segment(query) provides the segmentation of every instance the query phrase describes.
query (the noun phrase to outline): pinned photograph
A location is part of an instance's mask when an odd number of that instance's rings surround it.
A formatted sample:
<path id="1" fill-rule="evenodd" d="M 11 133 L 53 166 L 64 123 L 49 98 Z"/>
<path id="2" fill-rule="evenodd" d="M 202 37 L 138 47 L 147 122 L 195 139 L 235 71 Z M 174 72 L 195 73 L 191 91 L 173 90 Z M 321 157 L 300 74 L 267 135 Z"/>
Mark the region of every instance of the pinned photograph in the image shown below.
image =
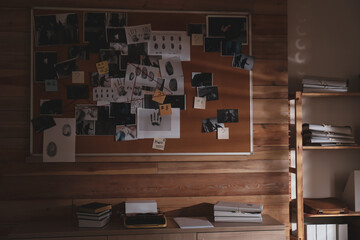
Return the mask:
<path id="1" fill-rule="evenodd" d="M 222 110 L 217 110 L 217 119 L 219 123 L 228 123 L 237 122 L 239 121 L 238 116 L 238 109 L 220 109 Z"/>
<path id="2" fill-rule="evenodd" d="M 165 148 L 166 139 L 162 138 L 154 138 L 152 148 L 155 149 L 160 150 L 164 150 Z"/>
<path id="3" fill-rule="evenodd" d="M 122 125 L 117 125 L 116 128 L 115 141 L 119 142 L 120 141 L 126 141 L 135 140 L 137 139 L 137 135 L 136 131 L 137 129 L 136 125 L 126 125 L 128 126 Z"/>
<path id="4" fill-rule="evenodd" d="M 203 120 L 202 122 L 203 132 L 207 132 L 206 133 L 217 131 L 218 128 L 224 128 L 224 124 L 222 123 L 218 123 L 217 118 L 215 117 L 211 118 L 208 118 Z"/>
<path id="5" fill-rule="evenodd" d="M 40 102 L 40 115 L 61 115 L 62 113 L 62 100 L 60 99 L 41 99 Z"/>
<path id="6" fill-rule="evenodd" d="M 70 85 L 66 87 L 68 88 L 67 89 L 66 93 L 67 95 L 67 99 L 89 99 L 89 86 L 87 85 Z"/>
<path id="7" fill-rule="evenodd" d="M 134 83 L 133 96 L 134 99 L 142 98 L 143 94 L 147 91 L 151 91 L 153 92 L 156 90 L 158 82 L 157 79 L 158 74 L 159 76 L 159 70 L 160 69 L 149 66 L 142 65 L 138 65 L 130 63 L 131 64 L 128 64 L 126 72 L 125 81 L 130 83 Z"/>
<path id="8" fill-rule="evenodd" d="M 107 30 L 107 41 L 110 43 L 123 43 L 127 44 L 125 28 L 121 27 L 109 27 L 105 30 Z"/>
<path id="9" fill-rule="evenodd" d="M 112 51 L 113 50 L 120 52 L 120 55 L 127 56 L 128 54 L 128 47 L 127 43 L 117 42 L 111 42 L 109 43 L 109 47 Z M 121 67 L 120 68 L 121 70 Z"/>
<path id="10" fill-rule="evenodd" d="M 43 146 L 43 162 L 75 162 L 75 127 L 76 123 L 74 118 L 55 118 L 54 120 L 57 125 L 44 131 Z"/>
<path id="11" fill-rule="evenodd" d="M 242 54 L 238 55 L 236 55 L 234 56 L 232 66 L 235 67 L 247 70 L 249 70 L 249 71 L 253 69 L 254 62 L 254 58 L 253 56 L 249 56 Z"/>
<path id="12" fill-rule="evenodd" d="M 31 122 L 36 133 L 39 133 L 45 130 L 55 126 L 56 124 L 54 120 L 53 116 L 38 116 L 40 117 L 33 118 L 31 121 Z"/>
<path id="13" fill-rule="evenodd" d="M 211 86 L 213 85 L 213 75 L 212 73 L 202 72 L 192 72 L 192 74 L 191 83 L 192 87 Z"/>
<path id="14" fill-rule="evenodd" d="M 188 24 L 186 25 L 187 35 L 190 36 L 193 34 L 202 34 L 202 35 L 206 34 L 206 24 Z"/>
<path id="15" fill-rule="evenodd" d="M 54 92 L 58 91 L 58 80 L 56 79 L 48 79 L 50 80 L 45 80 L 45 91 L 48 92 Z"/>
<path id="16" fill-rule="evenodd" d="M 131 104 L 129 103 L 119 103 L 111 102 L 110 105 L 110 111 L 109 116 L 112 117 L 119 117 L 123 115 L 127 115 L 130 114 Z"/>
<path id="17" fill-rule="evenodd" d="M 160 116 L 159 110 L 138 108 L 137 111 L 137 130 L 138 138 L 180 138 L 180 109 L 176 108 L 172 109 L 172 115 Z"/>
<path id="18" fill-rule="evenodd" d="M 210 15 L 206 17 L 207 25 L 207 37 L 223 37 L 228 40 L 234 40 L 239 41 L 243 44 L 248 44 L 248 37 L 247 24 L 248 26 L 247 20 L 247 16 L 228 16 L 214 15 Z"/>
<path id="19" fill-rule="evenodd" d="M 140 58 L 140 63 L 141 65 L 150 66 L 158 68 L 160 68 L 159 61 L 160 60 L 162 59 L 162 56 L 155 56 L 141 55 Z"/>
<path id="20" fill-rule="evenodd" d="M 54 66 L 57 62 L 57 53 L 55 52 L 35 52 L 35 81 L 38 82 L 44 82 L 45 80 L 56 79 L 57 76 L 56 73 Z"/>
<path id="21" fill-rule="evenodd" d="M 88 42 L 90 43 L 91 51 L 94 52 L 98 52 L 99 50 L 107 47 L 106 36 L 106 32 L 105 28 L 106 20 L 105 13 L 97 12 L 86 12 L 84 15 L 84 41 Z"/>
<path id="22" fill-rule="evenodd" d="M 126 13 L 114 12 L 107 12 L 106 15 L 106 26 L 109 27 L 122 27 L 126 26 L 127 22 Z"/>
<path id="23" fill-rule="evenodd" d="M 223 40 L 221 44 L 221 56 L 232 56 L 241 54 L 242 48 L 242 43 L 239 41 L 227 40 Z"/>
<path id="24" fill-rule="evenodd" d="M 72 83 L 84 83 L 84 71 L 73 71 L 72 74 Z"/>
<path id="25" fill-rule="evenodd" d="M 184 95 L 184 77 L 182 76 L 176 76 L 172 77 L 164 77 L 164 87 L 163 91 L 169 95 Z"/>
<path id="26" fill-rule="evenodd" d="M 34 16 L 35 32 L 35 37 L 36 45 L 38 46 L 51 45 L 58 44 L 56 28 L 57 24 L 56 16 L 54 15 L 47 15 L 43 16 Z"/>
<path id="27" fill-rule="evenodd" d="M 146 24 L 144 25 L 140 25 L 128 27 L 125 27 L 127 43 L 130 44 L 142 43 L 147 42 L 150 40 L 151 26 L 151 24 Z"/>
<path id="28" fill-rule="evenodd" d="M 229 139 L 229 128 L 223 127 L 225 128 L 218 128 L 217 133 L 217 139 Z"/>
<path id="29" fill-rule="evenodd" d="M 194 102 L 194 109 L 206 109 L 206 97 L 195 97 Z"/>
<path id="30" fill-rule="evenodd" d="M 111 87 L 111 77 L 110 79 L 109 74 L 105 74 L 99 75 L 98 71 L 93 73 L 91 73 L 91 86 L 94 87 Z"/>
<path id="31" fill-rule="evenodd" d="M 206 37 L 204 39 L 204 51 L 207 52 L 220 52 L 221 50 L 221 43 L 224 38 L 220 38 Z"/>
<path id="32" fill-rule="evenodd" d="M 86 104 L 78 104 L 80 105 L 75 105 L 76 126 L 76 134 L 79 135 L 91 136 L 95 135 L 95 120 L 97 120 L 98 116 L 98 110 L 97 106 Z"/>
<path id="33" fill-rule="evenodd" d="M 171 104 L 171 107 L 174 108 L 179 108 L 181 110 L 186 110 L 186 96 L 184 95 L 167 95 L 164 101 L 164 104 Z"/>
<path id="34" fill-rule="evenodd" d="M 115 118 L 110 118 L 100 117 L 102 109 L 101 110 L 99 106 L 99 111 L 98 120 L 95 121 L 95 135 L 98 136 L 114 136 L 116 132 L 116 122 Z"/>
<path id="35" fill-rule="evenodd" d="M 64 78 L 71 77 L 73 71 L 77 71 L 78 70 L 78 66 L 75 58 L 72 59 L 68 60 L 55 64 L 55 70 L 57 74 L 58 79 L 62 79 Z"/>
<path id="36" fill-rule="evenodd" d="M 206 97 L 206 101 L 210 101 L 217 100 L 219 99 L 218 92 L 218 87 L 216 86 L 211 86 L 209 87 L 198 87 L 197 90 L 197 96 L 200 97 Z"/>
<path id="37" fill-rule="evenodd" d="M 159 62 L 161 74 L 162 77 L 172 77 L 183 76 L 183 72 L 182 65 L 180 59 L 176 58 L 172 58 L 168 59 L 163 59 L 159 60 Z"/>
<path id="38" fill-rule="evenodd" d="M 80 60 L 88 60 L 89 58 L 89 47 L 87 46 L 70 46 L 68 50 L 68 55 L 69 59 L 74 58 L 76 58 Z"/>

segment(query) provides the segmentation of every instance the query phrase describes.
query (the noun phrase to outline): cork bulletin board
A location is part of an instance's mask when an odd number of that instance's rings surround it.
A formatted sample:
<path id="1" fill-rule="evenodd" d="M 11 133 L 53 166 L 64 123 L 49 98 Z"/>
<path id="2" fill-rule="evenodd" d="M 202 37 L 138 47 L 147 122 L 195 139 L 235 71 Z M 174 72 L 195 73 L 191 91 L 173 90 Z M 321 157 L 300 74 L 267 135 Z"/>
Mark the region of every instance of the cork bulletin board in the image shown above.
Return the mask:
<path id="1" fill-rule="evenodd" d="M 118 142 L 114 140 L 114 136 L 76 136 L 76 154 L 80 156 L 89 155 L 112 155 L 117 156 L 150 155 L 247 155 L 253 152 L 252 127 L 252 72 L 232 66 L 233 56 L 221 56 L 221 52 L 204 52 L 204 46 L 194 46 L 190 44 L 190 61 L 181 61 L 184 79 L 184 89 L 186 110 L 180 110 L 180 138 L 167 139 L 165 149 L 161 151 L 152 148 L 153 139 L 139 139 L 131 141 L 124 141 Z M 40 115 L 40 100 L 45 99 L 61 99 L 62 111 L 60 115 L 54 115 L 55 118 L 75 118 L 75 105 L 80 104 L 97 104 L 93 99 L 91 79 L 91 73 L 97 72 L 96 63 L 100 62 L 99 53 L 90 51 L 88 58 L 84 60 L 76 59 L 78 70 L 84 72 L 84 84 L 89 86 L 89 97 L 84 99 L 68 99 L 67 86 L 76 86 L 71 77 L 59 79 L 57 90 L 52 92 L 46 91 L 44 83 L 34 81 L 35 62 L 34 58 L 35 52 L 56 52 L 58 63 L 69 59 L 68 53 L 70 46 L 89 46 L 88 42 L 84 41 L 84 14 L 88 12 L 113 12 L 126 13 L 126 26 L 133 26 L 151 24 L 151 31 L 187 31 L 187 24 L 207 24 L 207 16 L 244 17 L 246 20 L 247 34 L 242 46 L 242 54 L 251 55 L 251 16 L 246 13 L 226 12 L 192 12 L 146 11 L 103 9 L 61 9 L 33 8 L 32 13 L 32 23 L 35 16 L 69 13 L 77 14 L 78 24 L 78 43 L 70 43 L 38 46 L 35 42 L 36 32 L 33 26 L 31 49 L 32 53 L 31 106 L 31 119 Z M 206 109 L 194 109 L 194 98 L 197 94 L 196 88 L 192 87 L 191 80 L 193 72 L 199 72 L 212 73 L 213 85 L 218 87 L 218 100 L 206 102 Z M 238 109 L 238 122 L 225 123 L 225 127 L 229 127 L 229 139 L 224 140 L 218 139 L 216 132 L 203 132 L 202 120 L 217 116 L 217 111 L 223 109 Z M 36 156 L 43 152 L 43 133 L 37 133 L 31 128 L 31 153 Z"/>

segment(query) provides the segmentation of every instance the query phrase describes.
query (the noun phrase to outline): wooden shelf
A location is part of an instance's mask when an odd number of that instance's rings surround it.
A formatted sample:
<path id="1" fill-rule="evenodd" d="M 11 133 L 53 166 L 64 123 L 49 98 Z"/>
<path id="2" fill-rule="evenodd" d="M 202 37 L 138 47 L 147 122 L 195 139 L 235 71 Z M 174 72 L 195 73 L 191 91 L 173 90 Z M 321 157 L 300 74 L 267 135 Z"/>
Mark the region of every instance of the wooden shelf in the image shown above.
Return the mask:
<path id="1" fill-rule="evenodd" d="M 348 212 L 350 213 L 338 214 L 312 214 L 304 213 L 304 217 L 313 218 L 320 218 L 337 217 L 353 217 L 360 216 L 360 212 Z"/>
<path id="2" fill-rule="evenodd" d="M 303 146 L 303 150 L 337 150 L 344 149 L 342 150 L 350 149 L 357 150 L 355 149 L 360 149 L 360 146 Z"/>
<path id="3" fill-rule="evenodd" d="M 302 93 L 302 96 L 305 97 L 360 97 L 360 92 L 352 92 L 340 93 L 336 93 L 330 92 L 332 93 Z"/>

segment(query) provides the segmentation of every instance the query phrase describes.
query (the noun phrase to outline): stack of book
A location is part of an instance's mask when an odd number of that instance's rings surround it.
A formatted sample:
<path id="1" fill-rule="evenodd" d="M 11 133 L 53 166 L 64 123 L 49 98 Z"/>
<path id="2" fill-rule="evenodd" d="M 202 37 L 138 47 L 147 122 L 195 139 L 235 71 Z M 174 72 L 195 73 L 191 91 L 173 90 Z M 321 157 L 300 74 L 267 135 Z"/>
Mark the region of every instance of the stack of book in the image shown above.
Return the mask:
<path id="1" fill-rule="evenodd" d="M 303 145 L 308 146 L 349 146 L 356 145 L 356 142 L 350 126 L 335 126 L 323 124 L 314 124 L 304 123 L 302 127 L 303 137 Z"/>
<path id="2" fill-rule="evenodd" d="M 99 228 L 103 227 L 108 223 L 110 222 L 111 212 L 112 206 L 113 205 L 105 203 L 93 202 L 91 203 L 79 206 L 76 213 L 77 214 L 78 222 L 79 227 L 90 227 Z"/>
<path id="3" fill-rule="evenodd" d="M 318 77 L 304 77 L 302 81 L 303 87 L 303 92 L 348 92 L 348 81 L 345 79 L 333 79 Z"/>
<path id="4" fill-rule="evenodd" d="M 262 215 L 263 205 L 259 204 L 252 204 L 235 202 L 231 202 L 219 201 L 214 206 L 214 221 L 217 222 L 262 222 Z"/>

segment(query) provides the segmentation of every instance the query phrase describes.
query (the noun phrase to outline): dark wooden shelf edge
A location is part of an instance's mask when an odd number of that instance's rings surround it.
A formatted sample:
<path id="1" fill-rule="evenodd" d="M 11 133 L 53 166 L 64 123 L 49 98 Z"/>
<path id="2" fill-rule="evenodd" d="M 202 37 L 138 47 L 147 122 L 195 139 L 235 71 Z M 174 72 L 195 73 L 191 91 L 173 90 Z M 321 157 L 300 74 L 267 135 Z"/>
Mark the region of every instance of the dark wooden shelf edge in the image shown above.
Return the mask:
<path id="1" fill-rule="evenodd" d="M 341 150 L 339 149 L 346 150 L 346 149 L 353 150 L 360 149 L 360 146 L 303 146 L 303 150 Z"/>
<path id="2" fill-rule="evenodd" d="M 306 213 L 305 212 L 304 217 L 313 218 L 320 218 L 337 217 L 360 217 L 360 212 L 348 212 L 350 213 L 338 214 L 310 214 Z"/>
<path id="3" fill-rule="evenodd" d="M 336 93 L 330 92 L 332 93 L 302 93 L 303 97 L 360 97 L 360 92 L 352 92 L 340 93 Z"/>

